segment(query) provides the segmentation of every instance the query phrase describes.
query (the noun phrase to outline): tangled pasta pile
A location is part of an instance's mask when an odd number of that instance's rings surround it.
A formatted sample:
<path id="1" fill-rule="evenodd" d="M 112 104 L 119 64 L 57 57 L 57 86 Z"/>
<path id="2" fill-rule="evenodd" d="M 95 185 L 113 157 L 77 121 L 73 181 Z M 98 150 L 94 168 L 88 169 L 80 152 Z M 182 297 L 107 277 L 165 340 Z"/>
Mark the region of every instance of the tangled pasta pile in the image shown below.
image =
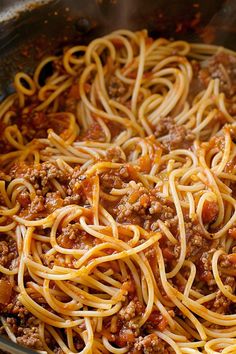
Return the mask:
<path id="1" fill-rule="evenodd" d="M 17 73 L 14 80 L 16 92 L 4 100 L 0 106 L 1 130 L 0 187 L 0 297 L 1 333 L 6 333 L 12 341 L 29 347 L 41 353 L 128 353 L 132 354 L 151 353 L 236 353 L 235 279 L 236 271 L 236 144 L 235 116 L 236 112 L 236 53 L 220 47 L 150 38 L 146 31 L 134 32 L 120 30 L 94 40 L 86 46 L 80 45 L 65 49 L 62 57 L 50 56 L 40 62 L 32 77 L 22 72 Z M 43 80 L 46 71 L 51 74 Z"/>

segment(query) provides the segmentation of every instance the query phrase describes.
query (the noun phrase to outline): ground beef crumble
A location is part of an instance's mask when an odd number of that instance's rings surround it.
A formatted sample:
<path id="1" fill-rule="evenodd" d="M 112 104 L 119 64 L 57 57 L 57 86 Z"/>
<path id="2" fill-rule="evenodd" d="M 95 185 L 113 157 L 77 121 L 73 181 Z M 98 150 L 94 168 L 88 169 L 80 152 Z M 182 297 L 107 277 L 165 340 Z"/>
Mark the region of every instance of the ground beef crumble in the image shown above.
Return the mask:
<path id="1" fill-rule="evenodd" d="M 165 342 L 160 339 L 157 335 L 153 333 L 144 337 L 140 336 L 136 341 L 134 345 L 135 353 L 137 354 L 141 354 L 141 353 L 145 354 L 149 354 L 156 353 L 165 354 L 169 353 L 168 348 L 167 350 Z"/>
<path id="2" fill-rule="evenodd" d="M 8 236 L 2 236 L 1 234 L 0 239 L 0 265 L 1 265 L 7 268 L 10 268 L 13 260 L 17 258 L 18 256 L 17 246 L 15 241 L 12 237 Z"/>
<path id="3" fill-rule="evenodd" d="M 154 231 L 157 227 L 156 222 L 159 219 L 165 221 L 170 219 L 174 217 L 175 211 L 173 205 L 167 201 L 158 197 L 157 192 L 155 189 L 149 191 L 141 184 L 137 184 L 137 189 L 132 189 L 130 193 L 123 196 L 115 208 L 114 207 L 113 213 L 119 223 L 128 223 L 141 225 L 146 228 Z"/>
<path id="4" fill-rule="evenodd" d="M 225 297 L 220 290 L 218 290 L 216 295 L 215 299 L 208 303 L 207 306 L 211 311 L 223 314 L 225 314 L 229 313 L 229 309 L 231 304 L 231 300 Z"/>
<path id="5" fill-rule="evenodd" d="M 117 77 L 112 75 L 109 80 L 107 86 L 108 84 L 108 92 L 109 96 L 113 99 L 116 99 L 121 97 L 127 92 L 127 88 L 125 84 L 118 78 Z"/>
<path id="6" fill-rule="evenodd" d="M 83 230 L 79 230 L 81 229 L 75 224 L 67 224 L 69 225 L 63 228 L 62 229 L 61 234 L 57 237 L 58 244 L 62 247 L 66 248 L 70 248 L 89 249 L 93 244 L 94 239 L 88 234 Z"/>
<path id="7" fill-rule="evenodd" d="M 162 144 L 165 150 L 169 151 L 182 148 L 183 149 L 190 149 L 192 145 L 195 138 L 195 134 L 193 133 L 188 129 L 181 125 L 181 126 L 176 125 L 172 117 L 162 117 L 158 123 L 154 135 L 155 133 L 156 138 L 159 138 L 164 137 L 162 140 Z"/>
<path id="8" fill-rule="evenodd" d="M 123 321 L 128 321 L 132 319 L 136 316 L 139 315 L 139 317 L 142 313 L 143 309 L 143 305 L 139 302 L 137 298 L 134 298 L 133 300 L 129 302 L 129 304 L 125 307 L 122 308 L 119 313 L 119 318 Z"/>
<path id="9" fill-rule="evenodd" d="M 43 162 L 39 164 L 30 165 L 25 163 L 18 163 L 14 165 L 11 169 L 9 173 L 12 179 L 17 178 L 24 178 L 30 182 L 36 190 L 38 194 L 44 195 L 48 192 L 53 190 L 52 180 L 54 179 L 58 181 L 62 186 L 68 184 L 69 175 L 61 171 L 54 163 L 50 162 Z"/>
<path id="10" fill-rule="evenodd" d="M 235 94 L 236 86 L 236 58 L 233 56 L 222 51 L 216 54 L 206 61 L 202 63 L 202 68 L 199 72 L 199 78 L 205 87 L 208 85 L 210 80 L 218 78 L 220 79 L 220 89 L 229 97 Z"/>
<path id="11" fill-rule="evenodd" d="M 32 327 L 28 328 L 18 329 L 18 333 L 19 335 L 17 338 L 17 343 L 24 346 L 34 349 L 38 350 L 42 350 L 43 349 L 43 345 L 40 337 L 38 327 Z"/>
<path id="12" fill-rule="evenodd" d="M 30 314 L 26 308 L 18 301 L 16 293 L 15 292 L 11 299 L 11 302 L 5 306 L 0 308 L 0 312 L 1 316 L 5 319 L 7 323 L 16 337 L 17 343 L 30 348 L 38 350 L 43 350 L 43 345 L 39 335 L 39 331 L 38 328 L 40 320 Z M 0 333 L 4 333 L 4 328 L 0 326 Z"/>
<path id="13" fill-rule="evenodd" d="M 20 206 L 19 216 L 24 217 L 27 221 L 43 218 L 62 207 L 74 204 L 83 207 L 83 215 L 89 228 L 96 218 L 95 212 L 96 208 L 92 203 L 95 182 L 99 183 L 100 193 L 99 203 L 107 210 L 117 223 L 120 240 L 132 246 L 132 234 L 130 225 L 135 225 L 136 230 L 142 231 L 136 245 L 142 245 L 153 233 L 160 232 L 160 239 L 140 253 L 144 262 L 152 271 L 158 290 L 167 303 L 171 300 L 166 293 L 161 280 L 158 259 L 158 245 L 162 252 L 166 272 L 171 271 L 175 266 L 181 253 L 180 227 L 173 196 L 163 197 L 164 193 L 162 187 L 153 187 L 160 171 L 160 185 L 168 180 L 165 170 L 169 161 L 163 163 L 148 187 L 149 179 L 144 180 L 155 162 L 163 158 L 162 153 L 167 154 L 176 149 L 192 149 L 196 135 L 184 126 L 177 125 L 173 116 L 161 117 L 156 127 L 152 126 L 154 134 L 139 140 L 150 148 L 146 154 L 143 147 L 134 151 L 133 146 L 114 143 L 116 138 L 125 130 L 123 123 L 102 118 L 91 111 L 89 118 L 89 125 L 81 123 L 80 113 L 84 110 L 78 106 L 81 91 L 76 76 L 71 86 L 45 111 L 35 111 L 37 100 L 36 96 L 26 98 L 25 104 L 28 110 L 21 109 L 18 103 L 14 105 L 11 123 L 16 124 L 21 132 L 25 143 L 34 138 L 32 146 L 38 143 L 39 150 L 45 147 L 43 141 L 48 135 L 48 127 L 62 137 L 69 123 L 63 111 L 57 115 L 58 119 L 53 118 L 53 110 L 64 110 L 75 114 L 80 130 L 73 146 L 86 145 L 87 141 L 93 141 L 98 148 L 105 149 L 93 162 L 120 163 L 120 168 L 106 168 L 95 172 L 92 176 L 86 173 L 86 167 L 72 162 L 68 156 L 69 172 L 60 169 L 56 162 L 47 161 L 33 164 L 31 155 L 24 161 L 10 162 L 5 171 L 0 170 L 0 178 L 7 184 L 16 178 L 23 178 L 35 187 L 36 195 L 23 186 L 18 187 L 16 199 Z M 128 262 L 122 270 L 118 260 L 97 265 L 94 282 L 90 285 L 78 284 L 78 280 L 67 280 L 69 284 L 89 290 L 91 297 L 100 294 L 101 288 L 95 284 L 99 280 L 106 288 L 111 285 L 105 276 L 110 273 L 113 281 L 119 281 L 122 292 L 122 308 L 112 317 L 104 318 L 101 333 L 96 333 L 100 337 L 108 335 L 108 340 L 116 347 L 121 348 L 126 346 L 129 354 L 170 354 L 174 352 L 166 342 L 158 336 L 156 331 L 170 330 L 168 320 L 155 303 L 146 322 L 140 328 L 140 321 L 146 309 L 145 286 L 145 272 L 137 267 L 137 273 L 141 280 L 144 297 L 140 300 L 135 277 Z M 189 217 L 188 207 L 182 206 L 186 236 L 186 260 L 192 262 L 196 267 L 196 274 L 192 288 L 203 295 L 216 294 L 214 299 L 203 304 L 205 307 L 219 314 L 235 314 L 235 304 L 220 291 L 213 276 L 212 259 L 215 251 L 224 248 L 220 240 L 211 238 L 214 228 L 220 209 L 217 202 L 206 200 L 203 205 L 201 224 L 197 216 Z M 51 250 L 50 228 L 47 224 L 36 228 L 37 235 L 31 240 L 36 254 L 29 255 L 30 260 L 39 257 L 43 265 L 51 269 L 56 266 L 66 267 L 75 270 L 79 263 L 78 249 L 85 253 L 93 247 L 103 241 L 88 234 L 77 222 L 80 216 L 68 223 L 67 216 L 63 219 L 56 232 L 56 241 L 63 251 L 47 252 Z M 35 350 L 45 350 L 39 334 L 39 320 L 30 313 L 18 299 L 17 277 L 0 274 L 0 315 L 10 327 L 16 338 L 17 343 Z M 202 63 L 192 62 L 194 75 L 187 101 L 191 104 L 193 96 L 208 85 L 211 79 L 220 78 L 220 90 L 226 95 L 226 107 L 231 115 L 236 112 L 235 94 L 236 90 L 236 59 L 229 54 L 219 53 Z M 98 110 L 105 109 L 107 98 L 123 104 L 128 109 L 138 112 L 151 86 L 139 91 L 137 95 L 134 110 L 131 102 L 133 85 L 129 86 L 114 75 L 115 69 L 112 58 L 106 63 L 109 51 L 104 49 L 101 59 L 105 74 L 106 96 L 103 101 L 96 93 L 96 85 L 100 87 L 99 76 L 93 87 L 93 72 L 89 75 L 88 82 L 84 84 L 85 94 L 98 106 Z M 223 284 L 229 286 L 234 295 L 236 288 L 235 275 L 236 261 L 236 226 L 232 225 L 226 236 L 227 253 L 219 257 L 219 273 Z M 14 230 L 0 236 L 0 265 L 12 269 L 19 262 L 17 249 L 18 235 Z M 57 313 L 48 304 L 42 294 L 34 290 L 31 273 L 26 267 L 24 277 L 25 285 L 32 299 L 53 313 Z M 169 285 L 183 293 L 190 272 L 187 261 L 176 276 L 168 279 Z M 212 159 L 225 149 L 225 140 L 222 133 L 199 145 L 208 153 L 214 147 Z M 101 226 L 106 236 L 112 237 L 112 222 L 103 215 L 99 215 L 99 226 L 95 224 L 94 231 L 99 232 Z M 59 284 L 50 280 L 50 287 L 56 299 L 65 303 L 70 302 L 72 297 L 66 293 L 58 295 Z M 0 122 L 0 146 L 4 152 L 14 151 L 13 146 L 1 135 L 5 128 L 5 123 Z M 171 318 L 185 320 L 185 316 L 177 306 L 170 304 L 166 309 Z M 63 354 L 63 351 L 47 332 L 44 339 L 54 353 Z M 77 351 L 83 350 L 84 344 L 82 339 L 73 332 L 73 343 Z M 236 159 L 234 155 L 226 166 L 224 172 L 235 174 Z M 132 139 L 136 133 L 130 129 L 125 112 L 120 111 L 114 104 L 114 112 L 122 118 L 126 118 L 127 132 L 131 131 Z M 104 257 L 118 253 L 116 249 L 108 247 L 98 251 L 100 256 Z M 66 72 L 61 60 L 55 60 L 52 67 L 64 76 Z M 224 114 L 219 109 L 212 123 L 226 124 Z M 131 63 L 131 71 L 127 74 L 127 79 L 136 79 L 137 73 L 135 60 Z M 170 241 L 161 228 L 161 221 L 168 228 L 176 242 Z M 227 186 L 232 189 L 232 196 L 236 197 L 236 183 L 230 180 Z M 230 130 L 233 145 L 236 141 L 236 128 L 226 128 Z M 153 77 L 153 71 L 144 67 L 144 78 Z M 63 340 L 67 337 L 64 329 L 56 329 Z M 85 321 L 77 327 L 85 332 L 86 325 Z M 96 254 L 88 258 L 88 264 L 93 264 Z M 159 84 L 154 88 L 154 93 L 162 92 Z M 101 119 L 110 133 L 110 142 L 103 125 Z M 122 52 L 119 58 L 121 63 L 126 60 Z M 111 189 L 125 189 L 120 194 Z M 67 254 L 68 249 L 74 249 L 75 254 Z M 138 54 L 137 44 L 131 42 L 131 46 L 135 48 Z M 114 43 L 116 49 L 123 45 L 118 42 Z M 0 203 L 4 205 L 4 196 L 0 196 Z M 45 160 L 47 149 L 43 152 L 42 159 Z M 114 328 L 108 333 L 114 318 Z M 196 78 L 199 86 L 192 87 Z M 3 325 L 0 332 L 6 334 Z M 213 94 L 211 99 L 214 105 L 215 98 Z M 82 72 L 82 67 L 78 71 L 79 76 Z M 110 298 L 106 293 L 104 299 Z M 110 65 L 113 71 L 109 74 Z M 84 112 L 86 117 L 88 108 Z M 209 232 L 207 236 L 204 228 Z"/>

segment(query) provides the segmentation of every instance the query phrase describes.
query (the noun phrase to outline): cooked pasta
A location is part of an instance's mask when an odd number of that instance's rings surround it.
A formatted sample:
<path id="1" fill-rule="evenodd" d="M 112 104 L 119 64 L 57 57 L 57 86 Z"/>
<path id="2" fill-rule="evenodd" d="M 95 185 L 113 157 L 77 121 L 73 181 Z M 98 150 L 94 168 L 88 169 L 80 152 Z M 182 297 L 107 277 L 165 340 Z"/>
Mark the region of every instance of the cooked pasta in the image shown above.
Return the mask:
<path id="1" fill-rule="evenodd" d="M 88 44 L 65 48 L 62 56 L 45 57 L 37 66 L 32 76 L 24 72 L 18 72 L 14 79 L 15 92 L 0 104 L 1 131 L 0 136 L 0 303 L 1 333 L 7 335 L 13 341 L 43 353 L 116 353 L 189 353 L 236 353 L 236 315 L 235 311 L 236 239 L 236 53 L 217 46 L 149 38 L 146 30 L 136 32 L 118 30 Z"/>

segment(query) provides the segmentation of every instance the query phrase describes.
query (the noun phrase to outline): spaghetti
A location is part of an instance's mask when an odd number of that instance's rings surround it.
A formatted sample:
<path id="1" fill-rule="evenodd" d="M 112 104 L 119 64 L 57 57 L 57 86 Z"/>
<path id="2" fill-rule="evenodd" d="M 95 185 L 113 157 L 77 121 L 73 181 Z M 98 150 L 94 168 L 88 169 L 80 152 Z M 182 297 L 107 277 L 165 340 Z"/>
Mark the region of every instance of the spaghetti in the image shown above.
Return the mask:
<path id="1" fill-rule="evenodd" d="M 119 30 L 101 38 L 95 39 L 87 46 L 80 45 L 65 49 L 62 57 L 50 56 L 40 62 L 32 76 L 19 71 L 14 78 L 15 92 L 0 104 L 1 132 L 0 183 L 0 303 L 1 333 L 7 334 L 11 340 L 43 353 L 128 353 L 132 354 L 149 353 L 234 353 L 236 349 L 235 277 L 236 273 L 236 130 L 235 126 L 236 70 L 236 53 L 216 46 L 161 39 L 152 40 L 145 30 L 136 33 L 125 30 Z M 46 79 L 42 79 L 50 65 L 52 71 Z"/>

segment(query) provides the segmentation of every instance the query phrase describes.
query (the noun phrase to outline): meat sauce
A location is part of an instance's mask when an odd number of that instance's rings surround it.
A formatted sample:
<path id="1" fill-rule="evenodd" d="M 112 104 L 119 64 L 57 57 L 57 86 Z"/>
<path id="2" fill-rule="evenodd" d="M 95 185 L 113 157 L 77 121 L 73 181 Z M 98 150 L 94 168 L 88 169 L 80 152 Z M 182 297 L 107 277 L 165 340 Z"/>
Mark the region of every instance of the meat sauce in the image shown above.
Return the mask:
<path id="1" fill-rule="evenodd" d="M 33 186 L 35 193 L 34 197 L 27 188 L 22 188 L 16 196 L 16 201 L 19 205 L 18 216 L 29 220 L 38 220 L 67 205 L 77 205 L 86 209 L 85 216 L 87 222 L 92 224 L 94 219 L 94 209 L 91 205 L 95 184 L 98 183 L 100 188 L 100 208 L 105 208 L 118 226 L 135 225 L 152 235 L 158 232 L 162 233 L 159 242 L 167 272 L 171 270 L 179 259 L 181 247 L 179 221 L 175 204 L 171 198 L 162 196 L 158 185 L 149 188 L 140 182 L 139 173 L 148 174 L 154 163 L 154 153 L 139 157 L 137 165 L 126 161 L 119 146 L 108 148 L 102 159 L 97 159 L 94 164 L 102 161 L 121 164 L 120 168 L 108 169 L 93 177 L 87 176 L 79 164 L 71 164 L 71 169 L 62 170 L 55 161 L 43 161 L 36 163 L 17 161 L 2 172 L 8 184 L 15 179 L 23 178 Z M 117 275 L 119 268 L 117 261 L 109 262 L 109 268 L 121 283 L 126 298 L 116 316 L 113 331 L 109 330 L 112 321 L 110 317 L 104 319 L 100 338 L 103 334 L 116 348 L 128 347 L 128 354 L 156 353 L 171 354 L 173 351 L 168 344 L 157 335 L 155 331 L 164 332 L 168 327 L 168 321 L 155 304 L 146 323 L 140 328 L 139 322 L 145 311 L 144 303 L 139 300 L 134 277 L 130 269 L 126 276 Z M 233 302 L 225 297 L 215 284 L 212 268 L 212 259 L 214 251 L 221 247 L 219 241 L 206 237 L 205 229 L 211 234 L 212 226 L 219 216 L 220 211 L 218 203 L 212 200 L 205 200 L 202 209 L 202 224 L 196 215 L 192 219 L 183 206 L 186 243 L 186 260 L 194 263 L 196 267 L 195 283 L 201 283 L 201 295 L 208 295 L 216 291 L 215 298 L 207 303 L 207 308 L 220 314 L 234 314 Z M 29 312 L 17 299 L 17 294 L 10 277 L 0 274 L 0 314 L 12 330 L 18 343 L 36 350 L 44 350 L 39 331 L 39 320 Z M 25 113 L 19 106 L 13 107 L 15 115 L 11 123 L 16 125 L 21 132 L 25 143 L 38 138 L 39 150 L 44 149 L 43 139 L 47 137 L 50 128 L 63 139 L 68 123 L 68 117 L 62 112 L 54 116 L 51 112 L 38 112 L 34 110 L 35 106 L 34 98 Z M 150 139 L 154 146 L 156 160 L 176 149 L 194 150 L 195 133 L 188 127 L 177 125 L 172 116 L 161 117 Z M 223 92 L 229 97 L 233 96 L 236 90 L 236 64 L 234 58 L 220 54 L 212 58 L 207 67 L 195 66 L 195 75 L 198 79 L 198 87 L 192 87 L 190 93 L 206 86 L 211 78 L 219 78 Z M 100 243 L 74 222 L 59 228 L 56 235 L 57 246 L 67 249 L 87 251 Z M 0 265 L 12 270 L 19 261 L 16 233 L 0 238 Z M 106 135 L 97 115 L 93 113 L 93 123 L 85 130 L 81 130 L 75 141 L 80 142 L 92 141 L 98 143 L 106 143 Z M 49 244 L 43 241 L 40 246 L 43 254 L 42 265 L 52 268 L 56 265 L 74 269 L 78 259 L 72 255 L 66 259 L 57 254 L 48 256 Z M 231 268 L 236 269 L 236 257 L 235 248 L 231 248 L 232 253 L 219 258 L 222 283 L 232 288 L 234 293 L 236 287 L 235 278 L 229 274 Z M 74 114 L 76 108 L 76 101 L 81 100 L 79 84 L 74 82 L 58 101 L 59 107 Z M 143 254 L 151 268 L 159 291 L 165 299 L 169 300 L 161 283 L 157 260 L 156 245 L 151 245 Z M 127 85 L 116 77 L 111 75 L 106 82 L 108 94 L 111 100 L 122 101 L 127 92 Z M 42 296 L 33 289 L 30 274 L 25 274 L 25 287 L 34 294 L 34 298 L 48 310 L 53 311 Z M 106 120 L 106 125 L 111 134 L 112 141 L 123 131 L 120 123 Z M 0 131 L 0 145 L 4 154 L 15 149 L 7 143 L 1 133 L 6 127 L 1 122 Z M 63 352 L 47 332 L 45 341 L 58 354 Z M 220 151 L 224 149 L 220 137 L 211 139 L 210 144 Z M 170 280 L 173 287 L 182 292 L 185 290 L 177 276 Z M 167 227 L 176 242 L 171 242 L 160 227 L 160 221 Z M 176 306 L 167 313 L 173 318 L 184 318 Z M 228 235 L 235 243 L 236 235 L 236 226 L 232 225 L 228 231 Z M 111 200 L 113 189 L 128 189 Z M 117 252 L 110 248 L 106 248 L 101 255 L 111 255 Z M 112 40 L 113 45 L 118 49 L 124 46 L 120 40 Z M 129 244 L 130 240 L 128 236 L 121 233 L 121 240 Z M 64 69 L 58 61 L 55 68 L 65 75 Z M 43 227 L 39 230 L 44 233 L 45 238 L 49 238 L 49 231 Z M 82 342 L 78 335 L 76 350 L 81 350 Z M 186 280 L 189 275 L 189 270 L 184 266 L 183 274 Z M 129 73 L 129 79 L 136 78 L 137 70 Z M 85 92 L 90 93 L 91 85 L 86 83 Z M 57 189 L 55 182 L 59 183 L 61 190 Z M 228 169 L 233 170 L 234 160 Z M 143 93 L 136 99 L 142 101 Z M 103 271 L 107 270 L 108 266 L 103 264 Z M 5 333 L 4 325 L 0 332 Z M 150 38 L 148 45 L 153 44 Z M 223 123 L 219 115 L 218 121 Z M 131 180 L 135 188 L 130 186 Z"/>

